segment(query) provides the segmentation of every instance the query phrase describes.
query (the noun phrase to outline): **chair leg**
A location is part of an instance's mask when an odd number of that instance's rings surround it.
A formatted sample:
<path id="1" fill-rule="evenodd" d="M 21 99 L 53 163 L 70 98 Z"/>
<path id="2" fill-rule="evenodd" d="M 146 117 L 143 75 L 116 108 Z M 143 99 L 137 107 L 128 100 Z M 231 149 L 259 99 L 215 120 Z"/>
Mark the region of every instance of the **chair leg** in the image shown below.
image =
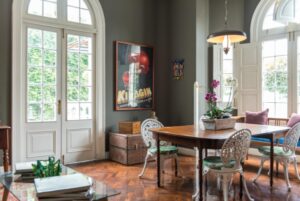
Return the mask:
<path id="1" fill-rule="evenodd" d="M 142 172 L 137 176 L 142 177 L 145 171 L 147 165 L 148 159 L 150 155 L 147 151 L 147 154 L 145 158 L 144 165 L 142 171 Z"/>
<path id="2" fill-rule="evenodd" d="M 300 179 L 300 178 L 298 170 L 297 161 L 295 157 L 293 161 L 295 170 L 296 177 L 298 178 L 299 181 Z"/>
<path id="3" fill-rule="evenodd" d="M 231 175 L 225 174 L 223 174 L 222 177 L 222 182 L 223 180 L 222 184 L 223 194 L 223 199 L 224 201 L 228 201 L 229 188 L 228 187 L 230 180 Z"/>
<path id="4" fill-rule="evenodd" d="M 179 158 L 177 154 L 176 153 L 175 160 L 175 176 L 177 177 L 178 176 L 179 166 Z"/>
<path id="5" fill-rule="evenodd" d="M 283 164 L 284 170 L 284 174 L 287 186 L 289 191 L 291 190 L 291 187 L 289 179 L 288 170 L 288 162 L 286 161 L 284 161 L 284 166 Z"/>
<path id="6" fill-rule="evenodd" d="M 247 187 L 243 172 L 240 172 L 240 173 L 242 177 L 243 186 L 245 190 L 247 196 L 250 201 L 254 201 L 255 200 L 251 197 Z"/>
<path id="7" fill-rule="evenodd" d="M 261 161 L 259 169 L 257 173 L 257 174 L 253 180 L 253 182 L 257 182 L 256 181 L 260 175 L 263 168 L 264 162 L 267 160 L 265 158 L 261 158 Z"/>

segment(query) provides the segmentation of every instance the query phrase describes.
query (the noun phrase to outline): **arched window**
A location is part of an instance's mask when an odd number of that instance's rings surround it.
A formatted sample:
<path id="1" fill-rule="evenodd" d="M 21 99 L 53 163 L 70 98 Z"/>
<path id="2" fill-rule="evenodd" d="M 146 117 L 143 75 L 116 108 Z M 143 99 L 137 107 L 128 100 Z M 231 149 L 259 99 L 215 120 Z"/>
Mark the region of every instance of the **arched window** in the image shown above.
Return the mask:
<path id="1" fill-rule="evenodd" d="M 288 117 L 293 112 L 300 112 L 300 81 L 299 77 L 300 67 L 299 65 L 300 61 L 299 51 L 300 37 L 300 25 L 298 24 L 300 17 L 300 2 L 293 0 L 285 0 L 281 1 L 269 0 L 262 0 L 259 4 L 254 14 L 251 25 L 251 38 L 252 42 L 258 42 L 261 46 L 261 77 L 262 109 L 269 108 L 270 112 L 269 116 L 282 117 Z"/>
<path id="2" fill-rule="evenodd" d="M 13 117 L 16 121 L 15 128 L 14 138 L 17 138 L 16 142 L 26 142 L 21 151 L 16 157 L 23 160 L 45 159 L 51 154 L 59 158 L 63 157 L 66 163 L 103 158 L 105 153 L 103 141 L 94 139 L 103 139 L 104 132 L 103 115 L 98 115 L 104 111 L 103 99 L 104 95 L 103 87 L 104 83 L 104 17 L 100 3 L 96 0 L 24 0 L 13 4 L 14 25 L 13 48 L 14 55 L 13 72 L 14 82 L 13 97 L 19 99 L 13 103 Z M 98 146 L 102 147 L 95 152 Z"/>

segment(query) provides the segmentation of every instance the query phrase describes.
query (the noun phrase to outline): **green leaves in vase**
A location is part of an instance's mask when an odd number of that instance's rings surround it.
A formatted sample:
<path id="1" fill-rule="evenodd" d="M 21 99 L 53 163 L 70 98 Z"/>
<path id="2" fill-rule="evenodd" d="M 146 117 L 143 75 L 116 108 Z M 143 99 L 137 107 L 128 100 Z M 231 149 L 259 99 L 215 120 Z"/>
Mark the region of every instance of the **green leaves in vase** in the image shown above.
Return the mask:
<path id="1" fill-rule="evenodd" d="M 33 174 L 34 172 L 35 177 L 42 178 L 47 177 L 58 176 L 61 174 L 62 170 L 61 164 L 60 160 L 55 161 L 55 157 L 52 156 L 47 159 L 49 160 L 46 160 L 42 161 L 38 160 L 36 165 L 34 164 L 32 165 L 33 169 Z"/>

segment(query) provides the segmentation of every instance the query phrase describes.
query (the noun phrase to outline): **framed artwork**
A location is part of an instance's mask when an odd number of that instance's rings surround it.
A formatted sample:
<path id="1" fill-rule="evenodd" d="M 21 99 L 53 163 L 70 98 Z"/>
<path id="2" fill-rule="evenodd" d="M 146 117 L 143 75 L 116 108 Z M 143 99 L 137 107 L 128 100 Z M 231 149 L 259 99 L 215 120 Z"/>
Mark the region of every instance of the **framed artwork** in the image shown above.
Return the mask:
<path id="1" fill-rule="evenodd" d="M 182 80 L 184 77 L 184 59 L 175 59 L 177 60 L 173 61 L 172 68 L 173 75 L 173 79 L 178 80 Z"/>
<path id="2" fill-rule="evenodd" d="M 150 110 L 154 109 L 154 60 L 153 62 L 154 54 L 154 47 L 142 44 L 117 41 L 115 43 L 115 110 Z"/>

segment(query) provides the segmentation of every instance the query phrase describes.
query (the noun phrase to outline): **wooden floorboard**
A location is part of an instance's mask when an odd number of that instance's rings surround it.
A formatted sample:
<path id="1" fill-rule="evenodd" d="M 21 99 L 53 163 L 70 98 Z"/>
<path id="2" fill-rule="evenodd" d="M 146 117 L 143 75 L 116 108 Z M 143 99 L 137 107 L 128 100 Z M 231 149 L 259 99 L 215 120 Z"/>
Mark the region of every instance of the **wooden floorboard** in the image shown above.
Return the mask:
<path id="1" fill-rule="evenodd" d="M 142 168 L 142 164 L 131 166 L 126 166 L 110 161 L 104 161 L 78 165 L 72 167 L 79 171 L 107 184 L 121 193 L 108 199 L 110 201 L 186 201 L 190 200 L 193 192 L 194 174 L 194 157 L 180 156 L 180 165 L 181 177 L 174 177 L 174 162 L 171 160 L 166 161 L 165 166 L 165 170 L 163 183 L 164 188 L 156 188 L 156 162 L 150 162 L 143 178 L 139 180 L 138 175 Z M 295 176 L 293 167 L 291 164 L 289 170 L 291 183 L 293 187 L 291 192 L 288 192 L 281 168 L 279 176 L 274 178 L 274 186 L 271 192 L 269 186 L 269 178 L 267 175 L 268 167 L 267 163 L 261 177 L 260 177 L 255 185 L 251 181 L 255 175 L 259 165 L 259 159 L 254 157 L 249 157 L 245 164 L 245 175 L 250 193 L 256 201 L 300 201 L 300 182 Z M 208 188 L 206 191 L 206 195 L 205 200 L 210 201 L 214 201 L 223 200 L 222 195 L 223 194 L 216 189 L 216 177 L 209 175 L 208 178 Z M 232 187 L 229 200 L 239 201 L 237 200 L 248 200 L 245 196 L 241 199 L 239 197 L 239 176 L 235 175 Z"/>

